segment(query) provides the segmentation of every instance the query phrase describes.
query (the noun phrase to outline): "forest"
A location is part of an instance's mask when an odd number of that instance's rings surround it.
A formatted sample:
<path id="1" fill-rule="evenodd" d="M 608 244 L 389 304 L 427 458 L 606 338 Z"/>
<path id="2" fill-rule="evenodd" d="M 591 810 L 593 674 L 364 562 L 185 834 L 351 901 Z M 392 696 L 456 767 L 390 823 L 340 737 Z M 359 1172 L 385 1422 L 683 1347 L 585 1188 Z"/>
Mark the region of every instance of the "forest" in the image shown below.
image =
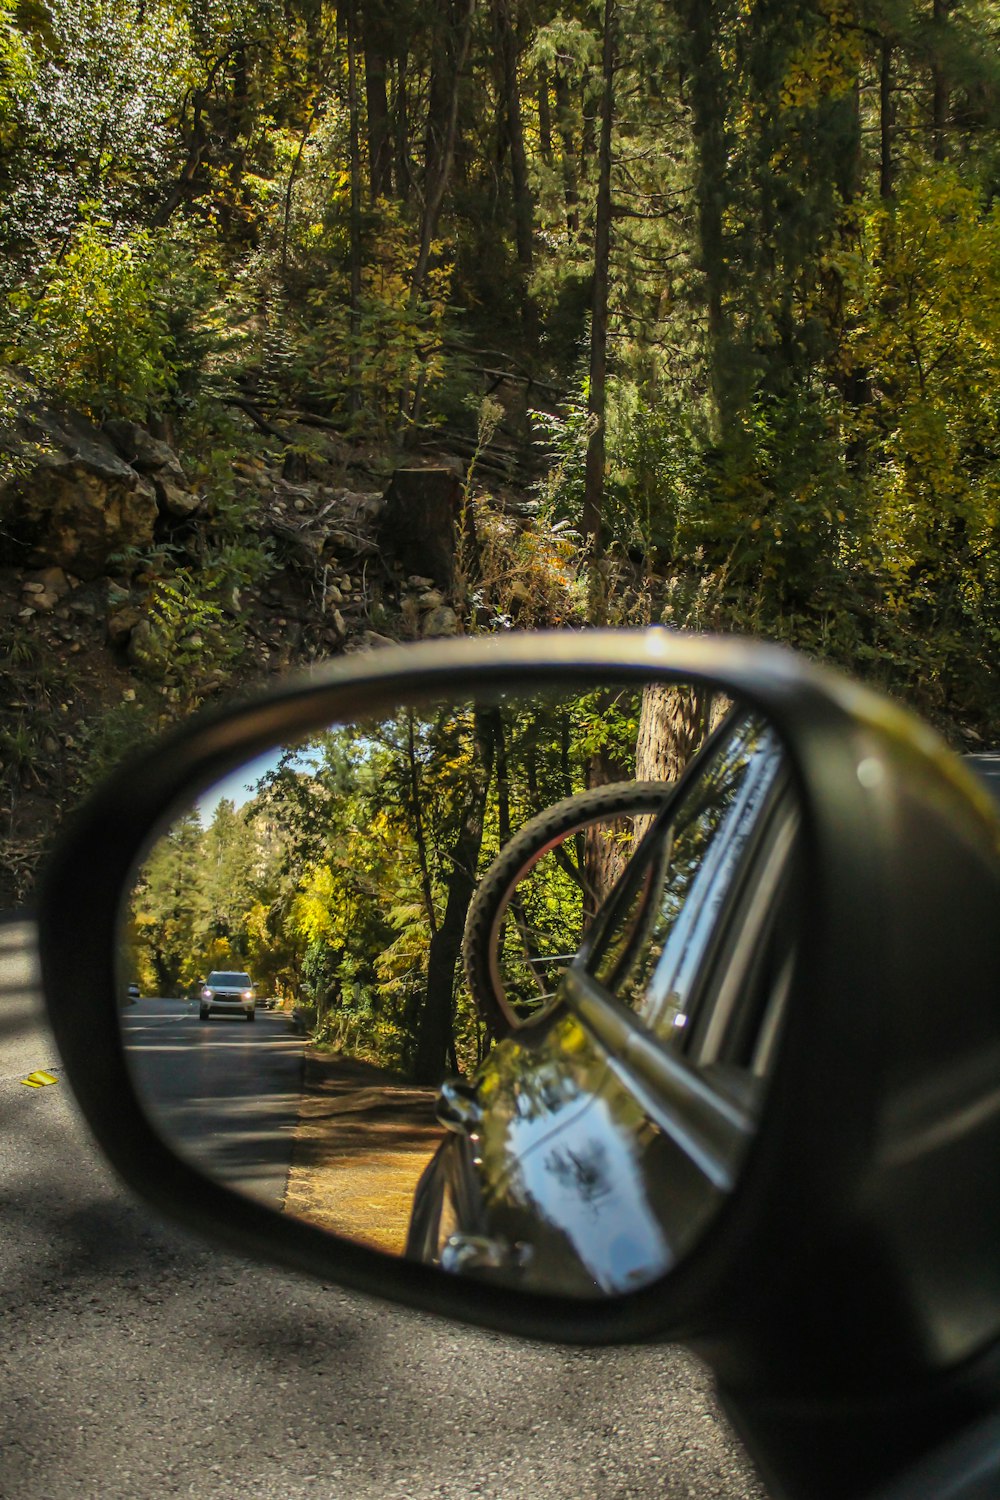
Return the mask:
<path id="1" fill-rule="evenodd" d="M 258 587 L 270 564 L 233 463 L 280 433 L 289 411 L 367 454 L 407 455 L 431 438 L 469 465 L 499 453 L 568 572 L 561 623 L 644 623 L 750 631 L 825 656 L 915 704 L 956 737 L 989 736 L 1000 724 L 994 669 L 1000 645 L 1000 208 L 1000 54 L 996 0 L 235 0 L 0 0 L 0 364 L 96 420 L 131 418 L 176 445 L 210 504 L 196 570 L 179 525 L 157 564 L 185 608 L 209 618 L 227 589 Z M 473 575 L 457 602 L 462 629 L 506 629 L 510 614 Z M 301 439 L 283 452 L 288 473 L 311 459 Z"/>

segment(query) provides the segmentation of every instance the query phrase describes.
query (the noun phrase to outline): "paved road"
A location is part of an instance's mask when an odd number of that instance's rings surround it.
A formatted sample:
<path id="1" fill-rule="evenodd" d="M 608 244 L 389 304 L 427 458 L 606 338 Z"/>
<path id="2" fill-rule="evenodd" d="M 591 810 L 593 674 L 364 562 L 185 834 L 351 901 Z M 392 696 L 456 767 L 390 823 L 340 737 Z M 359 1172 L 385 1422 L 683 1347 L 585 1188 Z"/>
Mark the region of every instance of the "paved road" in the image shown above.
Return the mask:
<path id="1" fill-rule="evenodd" d="M 187 1000 L 143 999 L 123 1012 L 127 1052 L 141 1093 L 164 1138 L 184 1152 L 208 1174 L 279 1208 L 284 1200 L 300 1100 L 303 1063 L 303 1040 L 291 1034 L 287 1018 L 260 1010 L 252 1026 L 242 1018 L 222 1016 L 203 1023 Z"/>
<path id="2" fill-rule="evenodd" d="M 655 1500 L 762 1500 L 762 1492 L 723 1426 L 700 1368 L 675 1349 L 571 1350 L 517 1343 L 410 1313 L 207 1249 L 156 1218 L 113 1180 L 88 1140 L 63 1083 L 33 1091 L 18 1080 L 35 1067 L 58 1069 L 58 1055 L 25 985 L 30 976 L 3 948 L 0 928 L 0 1301 L 0 1497 L 4 1500 L 156 1500 L 163 1495 L 222 1500 Z"/>

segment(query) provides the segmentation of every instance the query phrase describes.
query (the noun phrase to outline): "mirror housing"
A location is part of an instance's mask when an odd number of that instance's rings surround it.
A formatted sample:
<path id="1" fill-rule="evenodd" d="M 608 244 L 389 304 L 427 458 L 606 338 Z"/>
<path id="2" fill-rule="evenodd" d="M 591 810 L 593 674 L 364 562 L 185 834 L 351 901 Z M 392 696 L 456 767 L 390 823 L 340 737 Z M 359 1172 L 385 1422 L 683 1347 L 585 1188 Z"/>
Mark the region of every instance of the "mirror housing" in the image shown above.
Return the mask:
<path id="1" fill-rule="evenodd" d="M 96 1138 L 123 1177 L 164 1213 L 236 1250 L 407 1304 L 516 1334 L 582 1343 L 681 1338 L 706 1357 L 764 1449 L 772 1417 L 849 1390 L 860 1403 L 970 1364 L 1000 1333 L 1000 1006 L 1000 826 L 986 796 L 930 730 L 877 696 L 778 648 L 656 630 L 559 633 L 438 642 L 343 659 L 254 703 L 196 718 L 156 749 L 127 764 L 83 809 L 52 860 L 40 906 L 43 980 L 66 1071 Z M 142 1110 L 123 1054 L 117 997 L 116 946 L 122 896 L 147 841 L 194 791 L 276 744 L 340 719 L 367 716 L 405 698 L 600 681 L 602 674 L 626 681 L 693 682 L 711 686 L 762 711 L 784 741 L 801 808 L 800 943 L 788 1012 L 765 1106 L 738 1185 L 691 1255 L 652 1286 L 594 1303 L 494 1286 L 344 1242 L 214 1184 L 166 1147 Z M 974 1380 L 953 1398 L 973 1412 L 983 1387 Z"/>

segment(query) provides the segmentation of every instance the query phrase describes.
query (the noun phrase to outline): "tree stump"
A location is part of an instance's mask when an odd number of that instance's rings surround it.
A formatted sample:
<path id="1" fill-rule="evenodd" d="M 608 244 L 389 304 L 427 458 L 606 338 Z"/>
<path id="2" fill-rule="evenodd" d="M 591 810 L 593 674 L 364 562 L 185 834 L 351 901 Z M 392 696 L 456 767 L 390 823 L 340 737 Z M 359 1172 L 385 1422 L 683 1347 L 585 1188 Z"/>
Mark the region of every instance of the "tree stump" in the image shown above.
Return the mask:
<path id="1" fill-rule="evenodd" d="M 455 473 L 445 468 L 403 468 L 395 470 L 385 495 L 385 502 L 379 521 L 379 544 L 383 554 L 400 564 L 408 574 L 429 577 L 449 595 L 453 594 L 457 581 L 459 540 L 464 526 L 465 543 L 473 549 L 475 541 L 471 510 L 462 515 L 463 485 Z"/>

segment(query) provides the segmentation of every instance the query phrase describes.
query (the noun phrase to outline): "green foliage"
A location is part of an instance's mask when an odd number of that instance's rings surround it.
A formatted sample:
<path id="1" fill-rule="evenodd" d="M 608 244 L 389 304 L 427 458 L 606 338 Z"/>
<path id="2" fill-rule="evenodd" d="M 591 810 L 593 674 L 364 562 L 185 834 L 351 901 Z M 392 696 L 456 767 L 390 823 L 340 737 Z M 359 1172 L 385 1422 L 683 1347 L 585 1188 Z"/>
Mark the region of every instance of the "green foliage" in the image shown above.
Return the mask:
<path id="1" fill-rule="evenodd" d="M 136 8 L 123 0 L 0 0 L 0 357 L 97 417 L 113 411 L 171 424 L 206 502 L 183 545 L 189 579 L 154 604 L 151 626 L 188 666 L 179 616 L 187 607 L 220 672 L 233 658 L 229 612 L 272 566 L 230 472 L 247 433 L 222 415 L 225 397 L 252 400 L 266 417 L 299 403 L 355 441 L 372 463 L 393 463 L 395 444 L 439 426 L 471 436 L 468 412 L 489 388 L 503 399 L 505 439 L 532 415 L 534 453 L 545 461 L 537 527 L 517 527 L 482 503 L 467 475 L 465 504 L 476 506 L 482 576 L 463 558 L 462 593 L 481 627 L 578 622 L 587 612 L 577 540 L 591 425 L 581 370 L 590 335 L 595 269 L 601 7 L 520 5 L 511 36 L 497 8 L 476 7 L 463 74 L 454 7 L 363 7 L 350 68 L 344 10 L 324 1 L 282 13 L 239 0 L 186 9 L 161 0 Z M 617 12 L 604 510 L 610 618 L 663 614 L 778 636 L 878 675 L 948 719 L 996 723 L 983 684 L 998 643 L 998 190 L 996 15 L 989 5 L 860 7 L 838 0 L 755 5 L 622 0 Z M 480 432 L 473 465 L 479 486 L 489 478 Z M 615 597 L 630 567 L 645 571 L 628 596 Z"/>
<path id="2" fill-rule="evenodd" d="M 46 262 L 30 283 L 10 295 L 4 357 L 26 368 L 41 387 L 100 418 L 112 414 L 145 417 L 149 408 L 182 410 L 193 401 L 206 365 L 230 343 L 220 311 L 218 281 L 184 241 L 173 240 L 161 232 L 137 230 L 123 237 L 108 223 L 90 217 L 76 228 L 60 256 Z"/>
<path id="3" fill-rule="evenodd" d="M 308 293 L 302 313 L 294 321 L 296 351 L 291 361 L 293 388 L 329 404 L 354 429 L 387 437 L 396 430 L 418 384 L 424 401 L 430 399 L 445 375 L 442 343 L 452 276 L 444 242 L 434 242 L 435 263 L 419 296 L 414 296 L 411 287 L 413 248 L 410 230 L 394 205 L 381 204 L 368 225 L 358 307 L 352 311 L 342 239 L 337 253 L 345 212 L 342 202 L 334 223 L 337 231 L 325 242 L 334 264 Z"/>
<path id="4" fill-rule="evenodd" d="M 77 784 L 79 791 L 84 792 L 97 785 L 132 754 L 139 751 L 151 741 L 161 727 L 158 706 L 146 695 L 134 695 L 93 716 L 83 733 L 83 761 Z"/>
<path id="5" fill-rule="evenodd" d="M 89 222 L 80 225 L 62 258 L 45 266 L 36 285 L 12 296 L 15 321 L 9 358 L 27 367 L 39 384 L 97 415 L 141 413 L 147 401 L 169 383 L 172 371 L 166 351 L 166 319 L 154 300 L 155 275 L 149 236 L 142 232 L 122 241 L 114 237 L 109 224 Z"/>
<path id="6" fill-rule="evenodd" d="M 586 383 L 582 391 L 568 396 L 560 413 L 535 409 L 530 413 L 534 441 L 548 463 L 547 473 L 535 487 L 543 514 L 555 522 L 578 522 L 582 508 L 587 446 L 594 422 L 587 410 Z"/>

